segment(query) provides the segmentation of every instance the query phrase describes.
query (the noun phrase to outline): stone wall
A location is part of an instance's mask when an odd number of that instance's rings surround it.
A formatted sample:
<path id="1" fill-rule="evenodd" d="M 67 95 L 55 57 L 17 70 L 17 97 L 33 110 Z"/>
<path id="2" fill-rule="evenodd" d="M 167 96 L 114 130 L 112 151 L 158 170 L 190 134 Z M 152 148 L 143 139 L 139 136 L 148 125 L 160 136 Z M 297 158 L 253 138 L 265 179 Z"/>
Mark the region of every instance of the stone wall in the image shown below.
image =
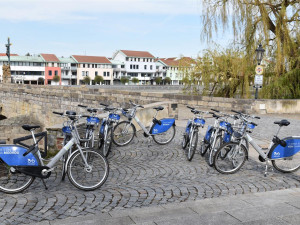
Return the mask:
<path id="1" fill-rule="evenodd" d="M 43 125 L 43 129 L 63 122 L 63 120 L 52 113 L 52 111 L 57 111 L 62 112 L 66 110 L 72 110 L 82 112 L 84 111 L 76 106 L 79 104 L 83 104 L 98 108 L 100 102 L 111 104 L 115 106 L 122 107 L 129 106 L 129 100 L 143 105 L 158 102 L 168 102 L 173 103 L 194 105 L 204 109 L 215 108 L 228 111 L 232 109 L 241 110 L 251 113 L 300 113 L 300 100 L 264 100 L 244 99 L 222 98 L 214 98 L 203 96 L 195 96 L 173 93 L 162 93 L 146 92 L 96 88 L 83 86 L 70 87 L 62 86 L 44 86 L 5 84 L 0 84 L 0 109 L 2 106 L 2 114 L 9 118 L 19 116 L 28 116 L 33 118 L 38 122 Z"/>

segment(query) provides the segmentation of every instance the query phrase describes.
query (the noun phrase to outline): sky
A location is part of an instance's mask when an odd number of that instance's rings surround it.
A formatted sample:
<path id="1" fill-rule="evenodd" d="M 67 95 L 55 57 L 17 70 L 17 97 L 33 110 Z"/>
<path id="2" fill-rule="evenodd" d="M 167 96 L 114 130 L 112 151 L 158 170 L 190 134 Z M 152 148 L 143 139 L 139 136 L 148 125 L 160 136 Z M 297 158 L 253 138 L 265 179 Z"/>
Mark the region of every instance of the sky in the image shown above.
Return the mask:
<path id="1" fill-rule="evenodd" d="M 11 40 L 11 53 L 16 53 L 20 55 L 30 54 L 51 53 L 61 56 L 68 57 L 72 55 L 90 55 L 111 57 L 116 50 L 127 50 L 148 51 L 157 57 L 176 57 L 181 55 L 195 57 L 204 49 L 210 46 L 207 42 L 201 41 L 200 34 L 202 27 L 201 21 L 202 5 L 202 0 L 0 0 L 0 52 L 6 52 L 5 45 L 9 36 Z M 227 45 L 232 35 L 228 33 L 213 37 L 214 41 L 221 45 Z"/>

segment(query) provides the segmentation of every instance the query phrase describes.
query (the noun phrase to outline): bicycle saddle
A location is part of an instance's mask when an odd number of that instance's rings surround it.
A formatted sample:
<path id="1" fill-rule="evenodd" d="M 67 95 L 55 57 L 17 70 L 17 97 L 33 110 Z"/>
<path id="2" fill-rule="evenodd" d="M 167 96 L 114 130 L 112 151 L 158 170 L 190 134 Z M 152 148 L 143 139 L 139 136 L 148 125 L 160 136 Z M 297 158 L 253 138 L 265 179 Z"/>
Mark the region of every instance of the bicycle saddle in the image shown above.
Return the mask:
<path id="1" fill-rule="evenodd" d="M 3 115 L 0 115 L 0 121 L 6 119 L 7 119 L 7 117 Z"/>
<path id="2" fill-rule="evenodd" d="M 22 128 L 25 130 L 29 131 L 33 129 L 40 128 L 40 126 L 38 125 L 22 125 Z"/>
<path id="3" fill-rule="evenodd" d="M 157 107 L 152 108 L 155 109 L 158 111 L 163 110 L 165 108 L 161 106 L 159 106 Z"/>
<path id="4" fill-rule="evenodd" d="M 281 128 L 281 126 L 287 126 L 291 123 L 289 121 L 284 119 L 284 120 L 279 121 L 275 121 L 274 124 L 278 124 Z"/>
<path id="5" fill-rule="evenodd" d="M 93 112 L 96 113 L 97 111 L 97 109 L 92 108 L 88 108 L 87 111 L 91 113 Z"/>

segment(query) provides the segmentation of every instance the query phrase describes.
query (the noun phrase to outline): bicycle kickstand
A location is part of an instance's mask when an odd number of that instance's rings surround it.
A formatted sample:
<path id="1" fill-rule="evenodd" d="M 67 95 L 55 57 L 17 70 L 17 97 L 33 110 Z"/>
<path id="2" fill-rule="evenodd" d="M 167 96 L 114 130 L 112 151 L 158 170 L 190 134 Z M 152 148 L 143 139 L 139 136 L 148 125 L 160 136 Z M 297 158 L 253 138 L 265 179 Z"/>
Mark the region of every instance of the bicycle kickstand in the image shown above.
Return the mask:
<path id="1" fill-rule="evenodd" d="M 46 190 L 48 190 L 48 187 L 47 187 L 45 182 L 43 178 L 41 178 L 42 180 L 42 182 Z"/>
<path id="2" fill-rule="evenodd" d="M 266 177 L 268 172 L 268 164 L 269 160 L 266 160 L 266 164 L 265 168 L 264 177 Z"/>

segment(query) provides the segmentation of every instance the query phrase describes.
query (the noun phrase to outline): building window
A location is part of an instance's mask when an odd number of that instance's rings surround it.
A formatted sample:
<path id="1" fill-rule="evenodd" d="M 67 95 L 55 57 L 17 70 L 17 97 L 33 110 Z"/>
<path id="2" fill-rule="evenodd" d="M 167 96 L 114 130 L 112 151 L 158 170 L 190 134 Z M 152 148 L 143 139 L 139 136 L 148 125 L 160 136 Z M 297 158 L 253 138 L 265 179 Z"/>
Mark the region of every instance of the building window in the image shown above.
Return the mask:
<path id="1" fill-rule="evenodd" d="M 85 64 L 82 64 L 83 68 L 85 68 Z"/>
<path id="2" fill-rule="evenodd" d="M 147 69 L 147 65 L 144 65 L 144 69 L 146 70 Z"/>
<path id="3" fill-rule="evenodd" d="M 121 65 L 121 68 L 125 68 L 125 65 Z"/>
<path id="4" fill-rule="evenodd" d="M 90 64 L 87 64 L 87 68 L 90 68 Z"/>
<path id="5" fill-rule="evenodd" d="M 95 76 L 98 76 L 98 71 L 95 71 Z"/>
<path id="6" fill-rule="evenodd" d="M 95 64 L 92 64 L 92 68 L 96 67 L 95 66 Z"/>
<path id="7" fill-rule="evenodd" d="M 110 73 L 111 72 L 107 72 L 107 76 L 109 77 Z"/>
<path id="8" fill-rule="evenodd" d="M 89 76 L 89 72 L 87 70 L 86 72 L 86 76 Z"/>
<path id="9" fill-rule="evenodd" d="M 144 57 L 143 62 L 145 62 L 145 58 Z"/>
<path id="10" fill-rule="evenodd" d="M 130 65 L 130 69 L 132 69 L 132 65 Z"/>
<path id="11" fill-rule="evenodd" d="M 151 66 L 150 64 L 150 70 L 154 69 L 153 68 L 152 64 Z"/>
<path id="12" fill-rule="evenodd" d="M 82 75 L 84 78 L 85 74 L 85 71 L 82 71 Z"/>
<path id="13" fill-rule="evenodd" d="M 106 72 L 104 72 L 104 76 L 106 76 Z"/>
<path id="14" fill-rule="evenodd" d="M 50 69 L 48 72 L 49 77 L 50 76 L 52 76 L 52 71 Z"/>
<path id="15" fill-rule="evenodd" d="M 126 61 L 129 61 L 129 59 L 130 58 L 126 57 Z"/>
<path id="16" fill-rule="evenodd" d="M 58 75 L 58 71 L 56 69 L 55 71 L 55 75 Z"/>
<path id="17" fill-rule="evenodd" d="M 139 69 L 139 65 L 136 65 L 136 69 Z"/>

